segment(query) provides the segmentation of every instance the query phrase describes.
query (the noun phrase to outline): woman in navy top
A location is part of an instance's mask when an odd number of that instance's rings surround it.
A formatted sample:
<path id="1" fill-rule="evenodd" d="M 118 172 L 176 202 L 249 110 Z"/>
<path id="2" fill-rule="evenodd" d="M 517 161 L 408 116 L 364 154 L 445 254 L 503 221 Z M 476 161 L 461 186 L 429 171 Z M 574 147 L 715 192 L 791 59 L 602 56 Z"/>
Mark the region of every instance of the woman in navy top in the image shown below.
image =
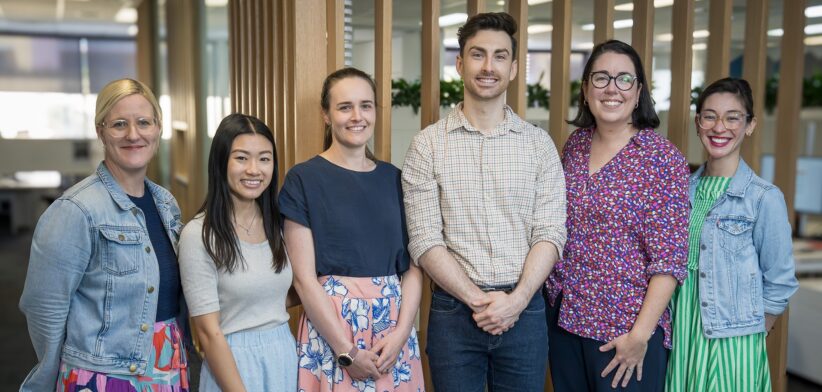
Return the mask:
<path id="1" fill-rule="evenodd" d="M 416 391 L 424 389 L 418 341 L 413 326 L 420 300 L 422 276 L 418 267 L 410 263 L 407 241 L 399 170 L 390 164 L 376 160 L 367 148 L 376 117 L 375 84 L 367 74 L 354 68 L 344 68 L 329 75 L 324 82 L 321 101 L 326 128 L 324 153 L 290 169 L 280 195 L 280 207 L 285 219 L 285 239 L 294 272 L 294 285 L 305 309 L 300 324 L 298 349 L 299 359 L 298 387 L 301 391 L 352 391 L 373 390 Z"/>

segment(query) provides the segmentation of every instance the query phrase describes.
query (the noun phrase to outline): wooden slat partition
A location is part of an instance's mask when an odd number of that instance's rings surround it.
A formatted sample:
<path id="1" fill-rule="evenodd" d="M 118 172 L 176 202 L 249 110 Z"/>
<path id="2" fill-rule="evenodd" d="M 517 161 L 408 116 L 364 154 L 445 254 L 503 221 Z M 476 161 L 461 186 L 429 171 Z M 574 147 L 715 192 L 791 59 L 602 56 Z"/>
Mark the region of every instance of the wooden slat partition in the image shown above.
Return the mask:
<path id="1" fill-rule="evenodd" d="M 485 1 L 483 0 L 468 0 L 467 5 L 467 13 L 469 17 L 477 14 L 486 12 Z"/>
<path id="2" fill-rule="evenodd" d="M 762 129 L 765 125 L 764 118 L 764 109 L 766 85 L 765 74 L 767 43 L 768 13 L 768 0 L 749 0 L 746 9 L 745 45 L 743 59 L 743 76 L 751 85 L 754 101 L 754 114 L 760 123 L 751 136 L 747 138 L 742 147 L 742 156 L 752 169 L 758 173 L 760 172 L 761 141 Z"/>
<path id="3" fill-rule="evenodd" d="M 171 190 L 180 205 L 183 221 L 190 220 L 204 199 L 206 186 L 205 171 L 201 169 L 204 162 L 204 140 L 207 136 L 204 114 L 205 105 L 201 82 L 202 71 L 200 46 L 200 36 L 199 3 L 194 0 L 177 0 L 166 3 L 166 11 L 168 38 L 168 74 L 170 98 L 173 103 L 165 121 L 171 121 L 172 134 L 171 145 Z"/>
<path id="4" fill-rule="evenodd" d="M 328 25 L 327 30 L 328 63 L 327 67 L 329 73 L 341 68 L 344 66 L 344 38 L 345 34 L 344 29 L 344 0 L 327 0 L 326 5 L 327 15 L 326 20 Z M 382 2 L 376 1 L 375 6 Z"/>
<path id="5" fill-rule="evenodd" d="M 654 28 L 653 24 L 655 11 L 653 0 L 634 0 L 632 35 L 632 47 L 638 52 L 645 70 L 646 78 L 649 81 L 653 80 L 653 48 Z"/>
<path id="6" fill-rule="evenodd" d="M 569 134 L 566 122 L 570 98 L 569 78 L 570 72 L 570 55 L 572 18 L 572 0 L 554 0 L 552 4 L 552 17 L 553 29 L 552 34 L 551 77 L 550 88 L 551 94 L 549 104 L 549 132 L 558 149 L 562 149 Z"/>
<path id="7" fill-rule="evenodd" d="M 137 22 L 138 32 L 136 38 L 136 63 L 137 79 L 146 84 L 154 93 L 158 98 L 161 93 L 156 82 L 156 52 L 158 49 L 157 34 L 159 30 L 156 28 L 157 22 L 156 3 L 153 1 L 143 1 L 137 7 L 138 18 Z M 166 156 L 161 156 L 158 152 L 149 164 L 147 172 L 147 177 L 157 183 L 164 185 L 161 175 L 161 161 L 168 159 Z M 170 113 L 163 113 L 163 124 L 169 120 Z"/>
<path id="8" fill-rule="evenodd" d="M 679 148 L 683 155 L 688 156 L 688 141 L 689 123 L 693 120 L 690 115 L 690 94 L 691 86 L 694 0 L 674 0 L 672 15 L 672 28 L 673 38 L 671 50 L 671 74 L 675 76 L 671 77 L 671 93 L 668 130 L 668 139 Z"/>
<path id="9" fill-rule="evenodd" d="M 392 59 L 392 1 L 374 0 L 375 8 L 375 46 L 380 52 L 375 54 L 375 78 L 377 86 L 377 115 L 374 139 L 375 155 L 379 159 L 387 162 L 391 162 L 391 123 L 392 119 L 391 112 L 392 108 L 391 95 Z"/>
<path id="10" fill-rule="evenodd" d="M 594 5 L 594 23 L 595 27 L 594 34 L 594 42 L 593 40 L 594 45 L 604 42 L 613 38 L 614 34 L 613 22 L 614 20 L 614 0 L 595 0 Z"/>
<path id="11" fill-rule="evenodd" d="M 713 82 L 729 75 L 730 61 L 731 23 L 733 0 L 711 0 L 709 14 L 709 27 L 710 35 L 708 40 L 707 57 L 708 59 L 705 86 Z"/>
<path id="12" fill-rule="evenodd" d="M 779 137 L 776 138 L 774 178 L 774 183 L 782 190 L 787 204 L 788 215 L 791 225 L 795 224 L 794 202 L 796 182 L 796 168 L 798 153 L 798 140 L 804 69 L 805 49 L 804 45 L 806 18 L 804 13 L 807 0 L 783 1 L 783 26 L 784 34 L 782 38 L 781 53 L 780 82 L 778 88 L 778 94 L 776 124 L 779 128 Z M 787 390 L 787 377 L 786 373 L 787 357 L 787 311 L 780 318 L 775 329 L 768 337 L 768 350 L 773 392 L 783 392 Z"/>
<path id="13" fill-rule="evenodd" d="M 515 37 L 517 41 L 518 48 L 516 58 L 518 65 L 518 73 L 515 79 L 509 84 L 506 98 L 506 102 L 520 117 L 525 118 L 525 113 L 527 105 L 526 89 L 527 71 L 527 44 L 528 35 L 527 31 L 528 23 L 528 5 L 527 0 L 508 0 L 507 5 L 507 12 L 517 21 L 518 27 Z"/>

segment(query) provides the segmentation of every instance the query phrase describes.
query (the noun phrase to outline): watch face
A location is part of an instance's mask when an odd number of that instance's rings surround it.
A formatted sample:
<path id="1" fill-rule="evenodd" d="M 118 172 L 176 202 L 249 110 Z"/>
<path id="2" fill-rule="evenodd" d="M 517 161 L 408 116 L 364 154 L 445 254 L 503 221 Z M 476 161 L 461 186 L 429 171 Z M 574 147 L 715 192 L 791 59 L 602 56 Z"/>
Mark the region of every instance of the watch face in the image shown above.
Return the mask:
<path id="1" fill-rule="evenodd" d="M 337 358 L 337 361 L 340 366 L 345 367 L 349 366 L 353 363 L 353 359 L 346 353 L 342 353 L 344 354 L 340 354 Z"/>

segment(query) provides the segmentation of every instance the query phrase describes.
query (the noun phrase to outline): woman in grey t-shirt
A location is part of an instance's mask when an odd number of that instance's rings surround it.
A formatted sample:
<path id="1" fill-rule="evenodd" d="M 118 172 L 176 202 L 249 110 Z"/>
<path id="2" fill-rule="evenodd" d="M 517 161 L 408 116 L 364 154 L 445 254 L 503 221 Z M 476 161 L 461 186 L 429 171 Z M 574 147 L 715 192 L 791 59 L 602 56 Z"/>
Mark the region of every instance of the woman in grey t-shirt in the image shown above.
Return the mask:
<path id="1" fill-rule="evenodd" d="M 205 358 L 200 380 L 200 391 L 296 391 L 297 366 L 296 345 L 288 325 L 287 294 L 293 278 L 282 241 L 276 190 L 277 184 L 277 163 L 274 139 L 270 129 L 256 117 L 233 113 L 222 120 L 213 139 L 208 164 L 208 191 L 205 202 L 198 214 L 184 229 L 181 236 L 179 260 L 183 287 L 201 349 Z"/>

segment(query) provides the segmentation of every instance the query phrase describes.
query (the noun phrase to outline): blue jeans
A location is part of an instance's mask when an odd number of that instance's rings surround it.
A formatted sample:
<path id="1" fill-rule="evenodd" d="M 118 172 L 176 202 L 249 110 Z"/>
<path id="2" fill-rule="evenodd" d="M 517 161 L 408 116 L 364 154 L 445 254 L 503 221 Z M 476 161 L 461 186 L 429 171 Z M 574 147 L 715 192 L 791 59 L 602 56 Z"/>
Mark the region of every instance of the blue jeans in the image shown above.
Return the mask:
<path id="1" fill-rule="evenodd" d="M 484 392 L 487 382 L 487 392 L 514 391 L 543 391 L 547 368 L 548 346 L 547 327 L 545 321 L 545 303 L 541 293 L 537 292 L 512 328 L 501 335 L 495 336 L 487 333 L 477 326 L 470 308 L 444 291 L 434 290 L 432 298 L 428 328 L 427 352 L 434 389 L 439 392 L 469 391 L 474 392 Z"/>

